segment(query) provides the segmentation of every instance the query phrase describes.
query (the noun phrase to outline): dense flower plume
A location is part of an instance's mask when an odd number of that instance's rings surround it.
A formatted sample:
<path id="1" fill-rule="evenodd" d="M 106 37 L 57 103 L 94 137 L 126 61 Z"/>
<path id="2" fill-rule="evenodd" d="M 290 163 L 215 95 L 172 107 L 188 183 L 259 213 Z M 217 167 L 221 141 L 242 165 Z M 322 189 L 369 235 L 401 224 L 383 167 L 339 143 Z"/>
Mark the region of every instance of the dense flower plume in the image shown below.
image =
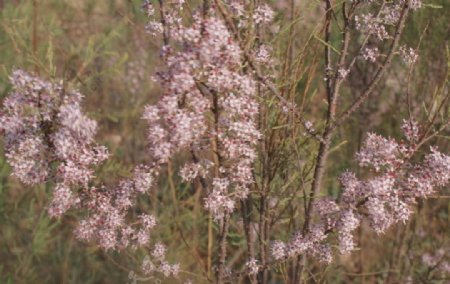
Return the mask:
<path id="1" fill-rule="evenodd" d="M 79 202 L 79 197 L 71 190 L 81 187 L 86 187 L 94 175 L 93 167 L 108 158 L 108 153 L 105 147 L 96 145 L 94 138 L 97 127 L 97 123 L 83 114 L 80 105 L 83 96 L 78 92 L 65 90 L 62 83 L 51 83 L 32 76 L 21 70 L 15 70 L 10 79 L 14 89 L 4 101 L 4 111 L 0 118 L 0 129 L 5 133 L 6 155 L 13 168 L 13 174 L 26 184 L 33 185 L 52 180 L 56 182 L 53 201 L 49 208 L 49 214 L 53 216 L 60 216 L 71 207 Z M 57 166 L 55 171 L 50 170 L 53 164 Z"/>
<path id="2" fill-rule="evenodd" d="M 256 125 L 256 117 L 258 113 L 258 104 L 256 100 L 255 82 L 252 77 L 241 72 L 242 51 L 223 21 L 216 17 L 213 8 L 205 14 L 198 12 L 193 16 L 193 24 L 184 26 L 177 12 L 182 6 L 177 5 L 164 15 L 168 23 L 169 37 L 173 44 L 163 47 L 162 53 L 166 68 L 157 74 L 157 79 L 162 88 L 163 93 L 158 103 L 146 107 L 143 117 L 149 124 L 148 136 L 150 143 L 150 152 L 154 160 L 155 169 L 166 162 L 176 153 L 181 150 L 187 150 L 204 158 L 193 163 L 189 163 L 182 167 L 180 174 L 185 181 L 191 181 L 197 177 L 206 178 L 213 165 L 218 169 L 208 196 L 205 200 L 205 206 L 218 220 L 235 209 L 235 200 L 246 198 L 252 183 L 252 165 L 256 157 L 255 147 L 261 135 Z M 269 21 L 273 16 L 268 6 L 262 6 L 255 15 L 258 21 L 263 22 Z M 155 9 L 148 2 L 145 6 L 151 17 Z M 260 58 L 268 58 L 267 51 L 262 50 Z M 154 21 L 148 25 L 157 26 Z M 211 149 L 217 153 L 208 154 Z M 213 155 L 218 155 L 214 161 Z M 171 46 L 180 46 L 180 49 Z"/>
<path id="3" fill-rule="evenodd" d="M 317 257 L 321 261 L 331 261 L 331 247 L 329 242 L 324 242 L 327 233 L 333 232 L 337 233 L 339 252 L 344 255 L 350 252 L 355 248 L 352 232 L 359 227 L 360 223 L 365 219 L 369 222 L 372 229 L 379 233 L 383 233 L 392 225 L 399 222 L 406 222 L 409 218 L 417 198 L 426 198 L 435 192 L 437 188 L 447 185 L 450 180 L 450 157 L 431 148 L 430 153 L 426 154 L 421 163 L 415 164 L 410 162 L 411 155 L 416 151 L 419 128 L 417 122 L 404 120 L 402 128 L 406 139 L 400 142 L 371 133 L 366 137 L 361 150 L 355 157 L 361 166 L 373 171 L 374 176 L 366 180 L 359 180 L 353 172 L 344 172 L 340 178 L 342 193 L 338 201 L 334 201 L 329 198 L 322 198 L 315 202 L 316 211 L 321 221 L 310 229 L 306 234 L 296 233 L 288 243 L 275 241 L 272 246 L 272 255 L 275 259 L 279 260 L 294 256 L 305 252 Z"/>
<path id="4" fill-rule="evenodd" d="M 6 156 L 13 170 L 13 174 L 26 184 L 35 185 L 46 182 L 55 182 L 53 197 L 48 209 L 49 215 L 53 217 L 60 217 L 68 210 L 74 207 L 88 213 L 75 230 L 75 235 L 82 240 L 95 242 L 105 250 L 150 245 L 150 231 L 156 224 L 156 217 L 143 213 L 134 221 L 127 220 L 129 211 L 135 204 L 135 200 L 138 195 L 148 193 L 153 181 L 153 171 L 145 165 L 137 166 L 131 179 L 120 182 L 116 188 L 96 187 L 91 185 L 95 167 L 108 158 L 107 148 L 95 144 L 94 139 L 97 129 L 97 122 L 87 117 L 81 110 L 82 95 L 77 91 L 64 89 L 63 84 L 44 81 L 21 70 L 16 70 L 10 78 L 13 89 L 4 102 L 4 108 L 0 118 L 0 129 L 5 135 Z M 177 270 L 163 260 L 164 267 L 158 269 L 166 271 L 170 268 L 173 276 Z"/>
<path id="5" fill-rule="evenodd" d="M 135 171 L 132 179 L 121 181 L 117 187 L 112 189 L 101 187 L 102 188 L 91 187 L 84 197 L 85 205 L 91 214 L 85 219 L 81 221 L 75 232 L 78 238 L 84 240 L 89 241 L 93 240 L 98 242 L 101 247 L 107 250 L 124 248 L 130 245 L 147 245 L 149 242 L 150 231 L 156 224 L 155 216 L 143 214 L 138 217 L 137 223 L 141 225 L 140 228 L 128 225 L 126 219 L 128 211 L 134 204 L 134 200 L 139 193 L 145 193 L 149 191 L 153 181 L 150 171 L 144 166 L 138 166 Z"/>

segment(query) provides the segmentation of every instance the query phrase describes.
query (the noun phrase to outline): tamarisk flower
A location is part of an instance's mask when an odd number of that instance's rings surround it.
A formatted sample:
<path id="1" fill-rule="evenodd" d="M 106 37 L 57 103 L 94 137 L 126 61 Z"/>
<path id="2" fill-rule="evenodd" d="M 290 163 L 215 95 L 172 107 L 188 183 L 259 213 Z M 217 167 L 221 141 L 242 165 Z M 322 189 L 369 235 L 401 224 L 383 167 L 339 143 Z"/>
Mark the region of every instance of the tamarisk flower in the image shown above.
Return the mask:
<path id="1" fill-rule="evenodd" d="M 313 123 L 310 121 L 305 121 L 304 124 L 304 126 L 307 131 L 308 132 L 303 135 L 306 135 L 308 133 L 312 133 L 316 132 L 316 130 Z"/>
<path id="2" fill-rule="evenodd" d="M 368 1 L 364 3 L 368 8 L 361 14 L 355 16 L 355 23 L 356 29 L 366 35 L 373 36 L 380 42 L 391 37 L 388 27 L 396 24 L 400 18 L 402 8 L 406 1 L 407 1 L 411 9 L 415 10 L 421 8 L 421 0 L 416 0 L 412 1 L 406 0 L 402 0 L 400 1 L 396 1 L 386 2 L 382 4 L 378 1 Z M 380 9 L 378 14 L 371 11 L 373 9 Z"/>
<path id="3" fill-rule="evenodd" d="M 379 135 L 370 132 L 365 140 L 361 151 L 357 153 L 356 158 L 360 166 L 364 166 L 373 167 L 377 172 L 384 168 L 392 170 L 398 163 L 401 163 L 401 159 L 399 159 L 399 144 L 392 139 L 387 139 Z"/>
<path id="4" fill-rule="evenodd" d="M 78 226 L 75 230 L 75 235 L 80 239 L 86 241 L 93 241 L 106 250 L 111 249 L 122 249 L 129 246 L 135 247 L 149 244 L 149 235 L 151 230 L 156 224 L 156 220 L 154 216 L 144 214 L 139 216 L 136 225 L 131 226 L 127 221 L 127 216 L 128 212 L 132 207 L 138 194 L 145 193 L 149 191 L 153 181 L 152 172 L 148 167 L 142 165 L 135 168 L 133 177 L 129 179 L 121 181 L 116 188 L 108 188 L 104 187 L 98 188 L 92 187 L 87 191 L 82 194 L 84 206 L 90 213 L 86 218 L 81 220 Z"/>
<path id="5" fill-rule="evenodd" d="M 338 229 L 339 249 L 340 253 L 345 254 L 353 250 L 355 246 L 353 239 L 352 232 L 359 226 L 360 220 L 358 216 L 352 210 L 348 210 L 341 213 L 339 220 Z"/>
<path id="6" fill-rule="evenodd" d="M 418 123 L 416 121 L 412 120 L 403 120 L 402 126 L 401 127 L 407 141 L 411 144 L 417 143 L 419 139 L 419 133 L 420 135 Z"/>
<path id="7" fill-rule="evenodd" d="M 13 89 L 7 98 L 5 98 L 2 112 L 0 116 L 0 130 L 5 136 L 5 145 L 6 155 L 8 162 L 12 167 L 14 175 L 22 182 L 29 185 L 34 185 L 46 181 L 49 175 L 49 165 L 50 161 L 46 154 L 49 151 L 45 141 L 49 136 L 41 131 L 41 126 L 46 122 L 50 121 L 53 116 L 53 108 L 54 100 L 58 97 L 59 87 L 31 76 L 25 72 L 20 70 L 15 70 L 10 78 Z"/>
<path id="8" fill-rule="evenodd" d="M 368 14 L 364 14 L 360 16 L 355 16 L 356 28 L 357 29 L 365 33 L 365 34 L 374 35 L 377 39 L 381 41 L 389 37 L 389 35 L 383 23 L 382 19 L 373 15 L 369 13 Z"/>
<path id="9" fill-rule="evenodd" d="M 269 23 L 273 20 L 274 16 L 274 12 L 270 7 L 270 6 L 266 4 L 263 4 L 255 8 L 253 19 L 256 24 L 262 23 L 264 24 Z"/>
<path id="10" fill-rule="evenodd" d="M 280 260 L 286 257 L 287 253 L 286 251 L 287 247 L 285 243 L 281 241 L 277 240 L 271 244 L 271 254 L 275 260 Z"/>
<path id="11" fill-rule="evenodd" d="M 401 46 L 399 49 L 400 55 L 402 59 L 405 63 L 409 65 L 413 65 L 417 61 L 418 57 L 418 55 L 416 51 L 412 48 L 411 47 Z"/>
<path id="12" fill-rule="evenodd" d="M 205 178 L 209 171 L 209 169 L 212 165 L 212 162 L 209 160 L 204 160 L 197 163 L 186 163 L 182 169 L 180 171 L 180 175 L 184 181 L 190 182 L 194 180 L 195 178 L 200 177 Z"/>
<path id="13" fill-rule="evenodd" d="M 216 177 L 213 182 L 213 191 L 208 196 L 205 200 L 205 206 L 209 211 L 213 213 L 213 216 L 217 219 L 221 219 L 226 214 L 233 212 L 235 208 L 235 202 L 232 198 L 227 195 L 230 184 L 229 179 L 225 178 L 220 179 Z"/>
<path id="14" fill-rule="evenodd" d="M 314 205 L 319 215 L 322 219 L 322 220 L 325 225 L 325 229 L 327 229 L 335 227 L 335 220 L 336 222 L 334 215 L 339 212 L 339 207 L 335 201 L 330 198 L 321 198 L 314 203 Z"/>
<path id="15" fill-rule="evenodd" d="M 362 55 L 364 59 L 365 60 L 369 61 L 373 63 L 376 62 L 376 61 L 379 56 L 379 51 L 377 47 L 373 47 L 375 48 L 365 48 Z"/>
<path id="16" fill-rule="evenodd" d="M 295 233 L 291 239 L 286 245 L 286 254 L 282 256 L 287 258 L 293 257 L 300 254 L 308 254 L 312 255 L 322 262 L 330 262 L 332 258 L 331 255 L 331 249 L 329 244 L 323 243 L 326 237 L 324 225 L 323 227 L 321 223 L 313 226 L 306 234 L 299 232 Z"/>
<path id="17" fill-rule="evenodd" d="M 391 39 L 395 36 L 391 27 L 396 26 L 401 18 L 402 12 L 406 4 L 411 10 L 416 10 L 422 7 L 420 0 L 408 1 L 410 0 L 401 0 L 399 1 L 364 1 L 360 3 L 364 8 L 354 16 L 355 28 L 368 39 L 370 38 L 375 39 L 375 41 L 371 41 L 370 46 L 366 46 L 361 51 L 362 59 L 375 64 L 382 53 L 383 41 Z M 417 61 L 418 54 L 412 49 L 401 46 L 399 50 L 400 55 L 405 63 L 411 65 Z"/>
<path id="18" fill-rule="evenodd" d="M 156 272 L 160 272 L 166 277 L 170 276 L 177 277 L 179 273 L 180 268 L 179 264 L 170 265 L 165 259 L 166 249 L 164 245 L 160 243 L 156 243 L 154 247 L 152 255 L 153 259 L 148 256 L 145 257 L 141 265 L 141 269 L 145 275 L 149 275 Z M 157 256 L 155 252 L 158 252 Z"/>
<path id="19" fill-rule="evenodd" d="M 211 185 L 212 189 L 205 199 L 205 208 L 213 213 L 216 219 L 234 211 L 236 199 L 246 198 L 253 182 L 252 171 L 257 154 L 255 148 L 261 136 L 256 121 L 259 107 L 255 97 L 256 84 L 251 76 L 241 72 L 242 51 L 222 20 L 217 17 L 213 7 L 206 16 L 199 13 L 194 14 L 192 24 L 186 25 L 175 19 L 180 17 L 175 6 L 170 13 L 173 21 L 166 23 L 170 33 L 171 45 L 162 47 L 163 53 L 164 69 L 158 72 L 156 77 L 163 90 L 160 100 L 154 105 L 147 105 L 143 116 L 149 126 L 148 130 L 149 150 L 155 172 L 178 152 L 203 153 L 207 158 L 181 166 L 180 176 L 188 183 L 198 177 L 205 178 L 210 174 L 211 165 L 220 170 L 220 176 L 215 176 Z M 261 22 L 270 19 L 267 7 L 261 7 Z M 219 157 L 220 162 L 211 160 L 211 154 L 207 154 L 211 149 L 215 149 L 213 154 Z M 268 54 L 262 54 L 266 59 Z"/>
<path id="20" fill-rule="evenodd" d="M 52 83 L 33 76 L 21 70 L 15 70 L 10 78 L 13 89 L 4 102 L 4 107 L 0 116 L 0 131 L 5 134 L 6 156 L 12 167 L 13 174 L 26 184 L 33 185 L 52 181 L 56 183 L 53 192 L 53 197 L 48 208 L 49 216 L 60 217 L 68 210 L 74 207 L 84 212 L 86 217 L 80 221 L 75 230 L 75 235 L 79 240 L 96 242 L 104 250 L 150 245 L 150 232 L 156 225 L 156 219 L 153 215 L 143 214 L 139 215 L 136 220 L 130 220 L 129 212 L 133 207 L 138 194 L 147 194 L 153 182 L 155 173 L 148 166 L 142 165 L 136 167 L 132 178 L 121 181 L 117 187 L 107 188 L 103 186 L 94 187 L 90 184 L 94 176 L 94 168 L 108 158 L 108 152 L 106 148 L 95 143 L 94 138 L 97 131 L 97 122 L 87 117 L 81 109 L 82 96 L 78 91 L 64 89 L 62 83 Z M 164 275 L 175 275 L 179 269 L 177 265 L 170 265 L 161 255 L 159 269 Z"/>
<path id="21" fill-rule="evenodd" d="M 5 136 L 6 156 L 13 169 L 13 174 L 26 184 L 33 185 L 53 180 L 57 183 L 55 188 L 53 200 L 49 208 L 49 215 L 54 216 L 60 216 L 71 207 L 79 202 L 79 198 L 70 189 L 85 186 L 94 176 L 93 167 L 108 158 L 108 152 L 105 147 L 97 145 L 93 140 L 97 130 L 97 123 L 85 115 L 81 110 L 82 95 L 78 91 L 72 90 L 65 90 L 62 83 L 52 83 L 40 79 L 20 70 L 15 70 L 10 78 L 13 89 L 4 102 L 3 112 L 0 118 L 0 127 Z M 57 165 L 55 171 L 50 170 L 53 164 Z"/>
<path id="22" fill-rule="evenodd" d="M 259 267 L 258 262 L 256 259 L 250 259 L 250 260 L 246 262 L 246 266 L 249 271 L 251 275 L 257 274 L 260 269 L 260 265 Z"/>
<path id="23" fill-rule="evenodd" d="M 343 79 L 347 77 L 347 76 L 350 72 L 350 70 L 343 68 L 339 68 L 338 71 L 339 77 Z"/>
<path id="24" fill-rule="evenodd" d="M 414 10 L 422 8 L 422 1 L 420 0 L 411 0 L 410 3 L 411 10 L 412 9 Z"/>
<path id="25" fill-rule="evenodd" d="M 371 133 L 366 138 L 359 153 L 357 153 L 356 157 L 361 166 L 373 169 L 377 175 L 367 180 L 359 180 L 354 173 L 346 171 L 339 178 L 342 188 L 342 193 L 339 201 L 334 201 L 328 197 L 319 199 L 313 205 L 321 219 L 318 223 L 313 225 L 309 232 L 296 232 L 288 243 L 277 241 L 273 242 L 271 252 L 275 260 L 282 260 L 305 253 L 324 261 L 331 261 L 331 240 L 327 233 L 336 231 L 339 250 L 340 254 L 349 254 L 355 247 L 352 232 L 359 227 L 364 218 L 368 220 L 372 229 L 379 234 L 384 232 L 393 225 L 399 222 L 406 222 L 412 214 L 412 207 L 415 203 L 417 198 L 426 198 L 438 188 L 447 185 L 450 180 L 450 156 L 441 153 L 434 148 L 426 155 L 421 163 L 411 164 L 409 159 L 417 150 L 416 145 L 420 132 L 420 128 L 417 122 L 405 120 L 401 128 L 406 140 L 399 142 Z"/>
<path id="26" fill-rule="evenodd" d="M 255 53 L 255 62 L 259 64 L 265 64 L 269 65 L 273 64 L 273 60 L 271 54 L 272 50 L 267 46 L 265 45 L 261 45 Z"/>

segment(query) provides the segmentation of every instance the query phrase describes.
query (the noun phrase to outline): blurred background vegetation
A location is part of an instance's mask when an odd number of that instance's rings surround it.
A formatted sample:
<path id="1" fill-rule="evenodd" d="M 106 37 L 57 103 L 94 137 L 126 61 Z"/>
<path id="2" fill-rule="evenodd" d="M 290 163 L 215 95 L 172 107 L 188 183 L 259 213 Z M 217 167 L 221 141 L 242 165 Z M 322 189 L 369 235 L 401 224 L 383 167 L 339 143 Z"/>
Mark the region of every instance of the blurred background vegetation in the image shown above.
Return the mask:
<path id="1" fill-rule="evenodd" d="M 26 1 L 0 0 L 0 98 L 5 97 L 10 90 L 8 76 L 14 68 L 21 68 L 48 78 L 61 78 L 79 89 L 86 96 L 85 107 L 90 116 L 98 120 L 100 127 L 98 141 L 108 146 L 113 156 L 98 172 L 99 181 L 111 185 L 127 174 L 133 166 L 145 160 L 145 127 L 140 118 L 144 105 L 158 99 L 158 86 L 150 79 L 159 62 L 159 42 L 145 34 L 146 17 L 140 10 L 141 0 L 30 0 Z M 142 251 L 128 251 L 121 253 L 106 253 L 93 246 L 80 243 L 71 234 L 77 216 L 67 216 L 59 220 L 50 220 L 45 209 L 51 192 L 51 185 L 28 189 L 11 176 L 3 154 L 0 154 L 0 283 L 127 283 L 129 271 L 139 271 L 139 264 L 146 252 Z M 407 91 L 411 97 L 413 114 L 418 120 L 424 122 L 448 90 L 450 15 L 450 2 L 446 0 L 429 0 L 426 7 L 409 17 L 403 43 L 419 49 L 419 62 L 411 71 L 397 60 L 378 88 L 376 93 L 339 133 L 333 154 L 325 189 L 335 196 L 338 189 L 337 175 L 345 169 L 355 166 L 351 158 L 359 146 L 362 137 L 368 130 L 399 138 L 399 124 L 407 115 L 405 104 Z M 421 263 L 420 257 L 423 253 L 443 247 L 450 253 L 450 189 L 443 190 L 447 197 L 433 198 L 418 204 L 417 212 L 409 223 L 397 226 L 381 237 L 376 237 L 375 233 L 361 230 L 358 235 L 360 250 L 320 270 L 316 280 L 331 283 L 382 283 L 388 281 L 389 274 L 399 270 L 427 283 L 429 271 Z M 169 260 L 180 261 L 183 270 L 202 274 L 207 240 L 207 216 L 202 212 L 200 194 L 195 189 L 181 183 L 174 177 L 177 187 L 175 200 L 163 174 L 159 188 L 150 201 L 141 200 L 141 207 L 157 212 L 159 218 L 158 235 L 169 247 Z M 321 13 L 320 1 L 301 1 L 297 4 L 300 18 L 296 23 L 296 45 L 308 47 L 296 88 L 298 93 L 304 94 L 306 112 L 312 121 L 321 121 L 324 104 L 320 41 L 307 41 L 318 23 L 314 16 Z M 350 102 L 361 90 L 370 71 L 363 66 L 352 75 L 346 88 L 343 104 Z M 277 18 L 281 33 L 274 40 L 275 55 L 283 56 L 287 43 L 284 38 L 289 21 L 280 14 Z M 430 142 L 446 154 L 449 149 L 448 132 Z M 237 232 L 230 235 L 230 242 L 237 247 L 246 241 Z M 190 278 L 195 283 L 203 283 L 185 271 L 181 279 Z M 283 11 L 283 1 L 272 1 Z M 308 148 L 303 148 L 302 152 L 313 152 Z"/>

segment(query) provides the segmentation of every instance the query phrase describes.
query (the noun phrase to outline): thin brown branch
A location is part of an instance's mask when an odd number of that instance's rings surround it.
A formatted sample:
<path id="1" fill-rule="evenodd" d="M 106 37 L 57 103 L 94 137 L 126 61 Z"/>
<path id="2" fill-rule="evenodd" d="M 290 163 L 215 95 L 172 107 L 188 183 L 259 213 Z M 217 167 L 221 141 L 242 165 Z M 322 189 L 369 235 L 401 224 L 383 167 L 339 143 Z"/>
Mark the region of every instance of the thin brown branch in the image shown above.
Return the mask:
<path id="1" fill-rule="evenodd" d="M 355 100 L 351 106 L 338 117 L 331 127 L 331 130 L 333 130 L 340 125 L 354 113 L 372 93 L 374 89 L 390 65 L 400 40 L 405 24 L 406 20 L 409 10 L 409 4 L 407 0 L 402 9 L 399 21 L 396 27 L 394 38 L 389 49 L 387 56 L 384 61 L 378 69 L 374 77 L 370 82 L 363 93 Z"/>

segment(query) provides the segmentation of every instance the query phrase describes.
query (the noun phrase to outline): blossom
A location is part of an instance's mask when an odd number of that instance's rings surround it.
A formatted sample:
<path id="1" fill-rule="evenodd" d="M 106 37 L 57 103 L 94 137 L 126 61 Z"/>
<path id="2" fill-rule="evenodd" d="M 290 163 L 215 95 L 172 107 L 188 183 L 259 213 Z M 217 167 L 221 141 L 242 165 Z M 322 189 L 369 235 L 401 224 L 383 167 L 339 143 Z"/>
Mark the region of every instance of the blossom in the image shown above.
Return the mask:
<path id="1" fill-rule="evenodd" d="M 339 180 L 341 184 L 343 190 L 342 191 L 342 197 L 341 197 L 344 204 L 348 204 L 350 205 L 355 203 L 360 196 L 361 194 L 361 190 L 362 183 L 359 181 L 354 173 L 349 171 L 345 171 L 340 175 Z"/>
<path id="2" fill-rule="evenodd" d="M 245 263 L 246 266 L 249 271 L 250 274 L 257 274 L 260 268 L 259 264 L 258 266 L 258 261 L 255 259 L 251 259 Z"/>
<path id="3" fill-rule="evenodd" d="M 339 77 L 342 78 L 346 78 L 347 76 L 350 72 L 350 70 L 348 69 L 343 68 L 339 68 L 338 71 Z"/>
<path id="4" fill-rule="evenodd" d="M 53 192 L 53 198 L 48 210 L 50 216 L 54 217 L 58 217 L 62 215 L 69 209 L 80 201 L 78 197 L 74 196 L 71 190 L 67 185 L 63 184 L 57 184 Z"/>
<path id="5" fill-rule="evenodd" d="M 419 134 L 420 130 L 419 126 L 417 122 L 413 120 L 403 120 L 403 122 L 401 128 L 405 137 L 409 143 L 417 143 L 419 139 Z"/>
<path id="6" fill-rule="evenodd" d="M 356 28 L 357 29 L 365 33 L 366 34 L 373 35 L 379 40 L 383 40 L 389 37 L 389 35 L 386 29 L 382 20 L 369 13 L 368 14 L 364 14 L 360 16 L 355 16 Z"/>
<path id="7" fill-rule="evenodd" d="M 411 9 L 416 10 L 416 9 L 420 9 L 422 6 L 422 1 L 420 0 L 411 0 L 410 3 L 410 5 Z"/>
<path id="8" fill-rule="evenodd" d="M 157 259 L 161 259 L 164 258 L 167 250 L 165 246 L 161 243 L 157 242 L 159 243 L 155 244 L 154 248 L 152 252 L 152 256 Z"/>
<path id="9" fill-rule="evenodd" d="M 146 257 L 142 263 L 141 268 L 144 273 L 144 274 L 148 275 L 155 271 L 156 269 L 156 268 L 155 264 L 151 261 L 149 257 Z"/>
<path id="10" fill-rule="evenodd" d="M 332 258 L 331 241 L 326 233 L 335 232 L 337 236 L 338 249 L 341 254 L 347 254 L 355 249 L 353 233 L 360 225 L 363 220 L 367 220 L 374 231 L 379 234 L 386 232 L 393 225 L 400 222 L 405 223 L 410 217 L 412 213 L 412 207 L 415 203 L 417 197 L 426 198 L 438 188 L 447 185 L 450 180 L 450 156 L 444 154 L 431 147 L 430 152 L 425 155 L 422 162 L 413 164 L 408 160 L 417 149 L 415 145 L 419 140 L 419 124 L 413 121 L 404 121 L 402 128 L 405 138 L 401 143 L 370 132 L 363 142 L 362 147 L 356 158 L 360 165 L 375 170 L 375 175 L 365 180 L 358 179 L 356 175 L 349 171 L 345 171 L 339 178 L 342 188 L 340 198 L 336 201 L 328 197 L 323 197 L 316 200 L 313 205 L 316 213 L 319 217 L 316 222 L 311 224 L 310 230 L 296 231 L 287 243 L 277 240 L 273 242 L 271 248 L 272 256 L 277 260 L 282 260 L 302 254 L 310 255 L 324 262 L 330 262 Z M 431 258 L 427 256 L 423 260 L 431 263 Z"/>
<path id="11" fill-rule="evenodd" d="M 142 10 L 144 10 L 146 12 L 147 16 L 151 16 L 154 15 L 155 11 L 155 9 L 151 2 L 149 0 L 145 0 L 143 4 L 142 5 Z"/>
<path id="12" fill-rule="evenodd" d="M 399 49 L 399 52 L 402 59 L 406 64 L 411 65 L 412 65 L 417 62 L 418 56 L 417 52 L 413 49 L 409 47 L 409 48 L 405 46 L 401 46 Z"/>
<path id="13" fill-rule="evenodd" d="M 193 180 L 198 177 L 200 177 L 205 178 L 209 172 L 209 168 L 212 166 L 212 162 L 208 160 L 203 160 L 198 163 L 186 163 L 180 171 L 180 175 L 184 181 L 188 181 L 189 182 Z"/>
<path id="14" fill-rule="evenodd" d="M 152 259 L 147 255 L 142 262 L 141 267 L 142 272 L 146 275 L 150 275 L 151 273 L 158 272 L 162 273 L 165 277 L 174 276 L 172 277 L 177 277 L 180 271 L 180 267 L 178 263 L 174 264 L 171 264 L 165 260 L 163 256 L 157 256 L 156 258 Z M 157 250 L 162 249 L 161 244 L 157 243 L 154 249 Z"/>
<path id="15" fill-rule="evenodd" d="M 171 13 L 171 20 L 167 22 L 174 44 L 173 48 L 163 47 L 164 71 L 158 72 L 157 79 L 162 88 L 161 99 L 154 105 L 146 106 L 143 117 L 148 124 L 149 153 L 153 160 L 153 168 L 155 172 L 175 154 L 182 151 L 197 152 L 203 153 L 213 148 L 212 141 L 214 141 L 217 153 L 221 158 L 221 166 L 208 159 L 204 159 L 200 162 L 188 163 L 181 166 L 180 175 L 184 181 L 191 182 L 198 177 L 206 178 L 210 173 L 209 168 L 213 165 L 221 168 L 221 175 L 227 178 L 227 187 L 219 186 L 219 176 L 213 179 L 212 189 L 205 198 L 205 207 L 218 219 L 234 211 L 237 200 L 246 198 L 253 182 L 252 170 L 256 156 L 256 146 L 261 136 L 257 124 L 259 105 L 256 99 L 256 84 L 252 76 L 241 72 L 242 50 L 231 34 L 223 21 L 215 15 L 214 10 L 205 18 L 195 14 L 192 23 L 184 25 L 182 21 L 177 20 L 178 13 L 175 8 Z M 271 18 L 269 7 L 262 6 L 256 9 L 262 23 Z M 214 116 L 213 127 L 207 120 Z M 267 52 L 261 49 L 261 55 L 267 56 Z"/>
<path id="16" fill-rule="evenodd" d="M 313 257 L 315 257 L 319 261 L 323 263 L 327 264 L 331 263 L 333 259 L 331 247 L 329 245 L 325 244 L 323 244 L 316 246 L 316 247 L 312 252 Z"/>
<path id="17" fill-rule="evenodd" d="M 280 260 L 286 257 L 286 244 L 278 240 L 277 240 L 273 242 L 271 246 L 271 254 L 276 260 Z"/>
<path id="18" fill-rule="evenodd" d="M 360 218 L 352 211 L 354 210 L 349 210 L 342 213 L 338 223 L 339 228 L 339 232 L 338 236 L 339 242 L 339 249 L 340 253 L 345 254 L 353 250 L 355 245 L 354 244 L 352 233 L 358 226 L 360 222 Z"/>
<path id="19" fill-rule="evenodd" d="M 401 163 L 401 161 L 398 157 L 399 151 L 399 144 L 391 139 L 387 139 L 379 135 L 373 133 L 369 133 L 363 144 L 361 151 L 357 153 L 356 158 L 361 166 L 368 166 L 373 168 L 377 171 L 380 171 L 381 168 L 385 168 L 392 169 L 397 163 Z"/>
<path id="20" fill-rule="evenodd" d="M 255 23 L 257 24 L 261 23 L 265 24 L 269 23 L 273 20 L 274 16 L 274 12 L 270 7 L 270 6 L 266 4 L 262 4 L 255 9 L 253 18 Z"/>
<path id="21" fill-rule="evenodd" d="M 93 168 L 108 158 L 108 152 L 106 148 L 95 143 L 94 139 L 97 129 L 97 123 L 82 112 L 81 105 L 83 96 L 76 90 L 64 90 L 61 82 L 57 83 L 49 82 L 33 76 L 21 70 L 15 70 L 10 79 L 14 89 L 4 101 L 4 112 L 0 118 L 2 122 L 1 127 L 5 133 L 6 149 L 6 156 L 13 169 L 13 174 L 26 184 L 32 185 L 47 182 L 51 176 L 57 181 L 49 211 L 51 216 L 60 216 L 69 209 L 80 202 L 80 197 L 71 191 L 73 186 L 87 186 L 88 182 L 94 177 Z M 56 172 L 51 169 L 50 164 L 56 164 Z"/>
<path id="22" fill-rule="evenodd" d="M 150 240 L 150 233 L 156 224 L 156 217 L 146 214 L 139 215 L 140 222 L 129 222 L 129 212 L 139 194 L 146 194 L 152 185 L 155 172 L 147 165 L 138 165 L 135 169 L 132 177 L 121 181 L 118 185 L 108 189 L 104 186 L 94 187 L 90 184 L 94 176 L 94 166 L 101 164 L 109 155 L 106 147 L 96 144 L 95 137 L 97 130 L 97 122 L 83 113 L 81 105 L 83 96 L 76 90 L 64 89 L 61 83 L 48 82 L 17 69 L 10 78 L 14 88 L 5 101 L 4 110 L 0 118 L 3 123 L 1 127 L 6 137 L 6 156 L 13 169 L 13 174 L 26 184 L 36 184 L 54 180 L 56 184 L 53 191 L 53 196 L 48 208 L 49 216 L 60 217 L 70 209 L 75 207 L 87 213 L 79 222 L 75 230 L 75 236 L 82 241 L 93 241 L 105 250 L 120 249 L 130 246 L 147 245 Z"/>
<path id="23" fill-rule="evenodd" d="M 261 45 L 256 52 L 255 57 L 255 61 L 260 64 L 267 64 L 269 65 L 273 63 L 272 60 L 273 62 L 271 55 L 272 50 L 267 46 L 265 45 Z"/>
<path id="24" fill-rule="evenodd" d="M 314 202 L 314 206 L 316 210 L 318 215 L 321 217 L 327 228 L 330 228 L 335 226 L 336 219 L 334 215 L 339 212 L 340 209 L 336 202 L 330 198 L 322 198 Z"/>
<path id="25" fill-rule="evenodd" d="M 145 214 L 141 214 L 139 217 L 143 225 L 143 228 L 148 231 L 154 227 L 155 227 L 157 222 L 156 223 L 156 219 L 153 215 Z"/>
<path id="26" fill-rule="evenodd" d="M 376 62 L 376 61 L 379 56 L 379 52 L 377 47 L 370 48 L 366 47 L 363 51 L 362 55 L 364 59 L 373 63 Z"/>
<path id="27" fill-rule="evenodd" d="M 6 156 L 15 176 L 24 183 L 27 184 L 32 185 L 44 182 L 47 180 L 49 172 L 49 163 L 44 155 L 48 152 L 47 147 L 44 143 L 42 137 L 36 136 L 30 134 L 27 138 L 24 134 L 21 138 L 17 137 L 17 144 L 14 145 L 11 140 L 11 146 L 7 145 Z M 15 140 L 12 136 L 16 134 L 11 134 L 10 139 Z"/>
<path id="28" fill-rule="evenodd" d="M 228 179 L 222 178 L 224 179 L 215 178 L 213 182 L 213 188 L 212 193 L 209 194 L 207 198 L 205 198 L 205 208 L 209 210 L 217 220 L 218 219 L 222 218 L 225 214 L 233 211 L 235 207 L 235 201 L 229 196 L 227 196 L 228 189 L 230 182 Z"/>

